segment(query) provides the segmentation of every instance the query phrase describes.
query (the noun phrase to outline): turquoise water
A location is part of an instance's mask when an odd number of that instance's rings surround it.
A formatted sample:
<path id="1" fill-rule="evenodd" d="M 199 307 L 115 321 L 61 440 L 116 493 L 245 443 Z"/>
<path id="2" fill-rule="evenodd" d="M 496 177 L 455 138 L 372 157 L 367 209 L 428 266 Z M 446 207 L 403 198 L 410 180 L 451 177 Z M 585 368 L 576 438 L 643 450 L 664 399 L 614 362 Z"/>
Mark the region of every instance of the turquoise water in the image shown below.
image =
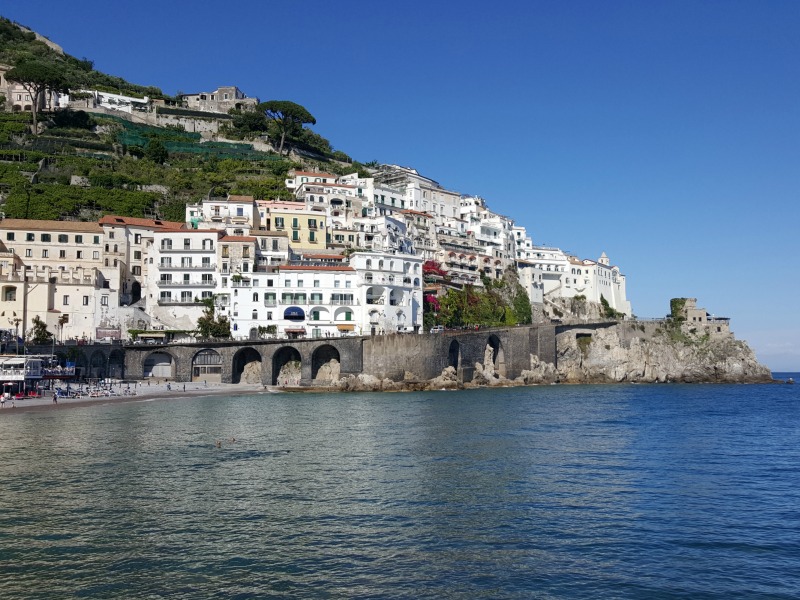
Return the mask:
<path id="1" fill-rule="evenodd" d="M 0 415 L 0 598 L 14 598 L 782 598 L 800 598 L 800 385 L 630 385 L 626 386 L 562 386 L 409 394 L 270 394 L 166 400 Z"/>

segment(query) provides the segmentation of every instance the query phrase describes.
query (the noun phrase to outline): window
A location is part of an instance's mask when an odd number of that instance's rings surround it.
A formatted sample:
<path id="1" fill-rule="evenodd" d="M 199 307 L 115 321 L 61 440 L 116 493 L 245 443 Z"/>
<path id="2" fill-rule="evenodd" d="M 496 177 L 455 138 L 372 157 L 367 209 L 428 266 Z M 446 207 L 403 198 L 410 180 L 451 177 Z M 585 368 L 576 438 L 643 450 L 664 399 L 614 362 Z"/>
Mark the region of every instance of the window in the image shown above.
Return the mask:
<path id="1" fill-rule="evenodd" d="M 94 237 L 93 235 L 93 243 L 96 244 L 100 244 L 100 237 L 99 235 L 95 235 Z"/>
<path id="2" fill-rule="evenodd" d="M 351 282 L 350 280 L 346 280 L 345 283 L 345 288 L 350 288 L 351 286 Z"/>
<path id="3" fill-rule="evenodd" d="M 299 220 L 297 217 L 293 217 L 295 218 L 292 218 L 292 228 L 295 229 L 299 228 Z"/>
<path id="4" fill-rule="evenodd" d="M 9 287 L 11 286 L 3 288 L 3 297 L 4 301 L 16 301 L 16 287 Z"/>
<path id="5" fill-rule="evenodd" d="M 26 241 L 35 241 L 35 234 L 33 233 L 26 233 Z"/>
<path id="6" fill-rule="evenodd" d="M 183 246 L 185 250 L 191 249 L 191 239 L 189 238 L 184 238 L 183 242 Z"/>
<path id="7" fill-rule="evenodd" d="M 7 240 L 10 241 L 14 241 L 15 237 L 15 236 L 14 232 L 7 232 L 6 237 Z"/>
<path id="8" fill-rule="evenodd" d="M 66 258 L 66 251 L 64 250 L 59 250 L 59 258 L 62 259 Z"/>
<path id="9" fill-rule="evenodd" d="M 135 234 L 134 237 L 134 243 L 136 244 L 140 244 L 141 242 L 142 235 L 140 234 Z"/>
<path id="10" fill-rule="evenodd" d="M 259 295 L 256 291 L 254 294 L 253 292 L 253 301 L 257 302 L 259 299 Z"/>
<path id="11" fill-rule="evenodd" d="M 316 219 L 308 219 L 308 227 L 312 229 L 316 229 L 317 227 L 317 223 Z"/>
<path id="12" fill-rule="evenodd" d="M 49 250 L 47 249 L 43 249 L 42 252 L 42 258 L 48 258 L 49 256 Z"/>
<path id="13" fill-rule="evenodd" d="M 236 210 L 236 216 L 240 216 L 238 217 L 244 216 L 244 211 L 243 207 L 237 207 Z"/>
<path id="14" fill-rule="evenodd" d="M 83 251 L 80 251 L 80 250 L 76 252 L 76 258 L 79 259 L 83 259 Z"/>
<path id="15" fill-rule="evenodd" d="M 109 296 L 107 295 L 102 295 L 101 298 L 101 303 L 100 301 L 101 306 L 108 306 L 109 302 Z"/>
<path id="16" fill-rule="evenodd" d="M 297 286 L 298 288 L 302 288 L 304 285 L 304 281 L 302 279 L 298 279 L 298 283 Z"/>
<path id="17" fill-rule="evenodd" d="M 95 260 L 99 260 L 99 251 L 93 251 L 93 256 L 91 257 Z"/>
<path id="18" fill-rule="evenodd" d="M 317 288 L 320 287 L 320 280 L 313 280 L 313 287 Z"/>
<path id="19" fill-rule="evenodd" d="M 291 281 L 290 279 L 286 279 L 285 282 L 284 287 L 289 288 L 291 287 Z"/>
<path id="20" fill-rule="evenodd" d="M 58 237 L 58 242 L 61 243 L 68 243 L 68 236 L 65 234 L 59 234 Z"/>
<path id="21" fill-rule="evenodd" d="M 41 234 L 41 241 L 44 242 L 51 242 L 51 235 L 49 234 Z"/>
<path id="22" fill-rule="evenodd" d="M 133 256 L 135 260 L 141 260 L 141 251 L 134 251 Z"/>
<path id="23" fill-rule="evenodd" d="M 82 298 L 82 305 L 84 306 L 88 306 L 89 304 L 89 296 L 84 295 Z"/>
<path id="24" fill-rule="evenodd" d="M 245 258 L 249 258 L 250 256 L 250 247 L 246 246 L 242 248 L 242 256 Z"/>
<path id="25" fill-rule="evenodd" d="M 334 286 L 335 288 L 339 288 L 340 286 L 340 282 L 338 279 L 334 281 Z"/>
<path id="26" fill-rule="evenodd" d="M 298 230 L 294 230 L 292 233 L 292 240 L 295 241 L 299 241 L 300 237 L 299 236 L 299 232 Z"/>
<path id="27" fill-rule="evenodd" d="M 352 313 L 351 311 L 347 311 L 344 313 L 345 317 L 345 321 L 351 321 L 352 319 Z"/>
<path id="28" fill-rule="evenodd" d="M 311 242 L 315 242 L 316 240 L 316 232 L 314 231 L 310 231 L 309 234 L 309 241 Z"/>
<path id="29" fill-rule="evenodd" d="M 25 257 L 32 257 L 32 249 L 29 248 L 25 250 Z"/>
<path id="30" fill-rule="evenodd" d="M 139 266 L 134 266 L 132 269 L 132 274 L 135 276 L 140 276 L 141 274 L 141 267 Z"/>
<path id="31" fill-rule="evenodd" d="M 110 232 L 109 233 L 109 239 L 114 239 L 115 235 L 116 234 L 112 231 Z"/>
<path id="32" fill-rule="evenodd" d="M 272 251 L 278 251 L 279 249 L 279 242 L 277 239 L 273 239 L 272 242 Z"/>
<path id="33" fill-rule="evenodd" d="M 223 245 L 222 248 L 222 258 L 229 258 L 229 248 L 227 245 Z"/>
<path id="34" fill-rule="evenodd" d="M 320 320 L 320 311 L 318 310 L 313 310 L 311 313 L 313 322 L 314 321 L 316 321 Z"/>
<path id="35" fill-rule="evenodd" d="M 275 220 L 275 225 L 276 229 L 283 229 L 284 227 L 284 218 L 282 217 L 276 217 Z"/>
<path id="36" fill-rule="evenodd" d="M 62 299 L 62 303 L 64 306 L 68 306 L 69 304 L 69 297 L 68 295 L 64 295 Z"/>

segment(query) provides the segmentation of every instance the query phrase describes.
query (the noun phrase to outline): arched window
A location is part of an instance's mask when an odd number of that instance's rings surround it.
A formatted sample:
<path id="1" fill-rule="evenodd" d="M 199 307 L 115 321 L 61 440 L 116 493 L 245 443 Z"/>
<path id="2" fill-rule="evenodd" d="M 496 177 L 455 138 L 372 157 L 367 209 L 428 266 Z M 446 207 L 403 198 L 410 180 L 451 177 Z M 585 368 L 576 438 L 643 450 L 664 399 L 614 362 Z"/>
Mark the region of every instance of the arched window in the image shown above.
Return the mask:
<path id="1" fill-rule="evenodd" d="M 259 295 L 256 291 L 254 294 L 253 292 L 253 301 L 256 301 L 256 303 L 259 299 Z"/>
<path id="2" fill-rule="evenodd" d="M 252 318 L 253 320 L 257 320 L 258 318 L 258 311 L 254 309 L 252 312 Z"/>
<path id="3" fill-rule="evenodd" d="M 372 263 L 371 259 L 367 259 L 366 262 L 366 267 L 367 269 L 371 269 L 372 267 Z"/>

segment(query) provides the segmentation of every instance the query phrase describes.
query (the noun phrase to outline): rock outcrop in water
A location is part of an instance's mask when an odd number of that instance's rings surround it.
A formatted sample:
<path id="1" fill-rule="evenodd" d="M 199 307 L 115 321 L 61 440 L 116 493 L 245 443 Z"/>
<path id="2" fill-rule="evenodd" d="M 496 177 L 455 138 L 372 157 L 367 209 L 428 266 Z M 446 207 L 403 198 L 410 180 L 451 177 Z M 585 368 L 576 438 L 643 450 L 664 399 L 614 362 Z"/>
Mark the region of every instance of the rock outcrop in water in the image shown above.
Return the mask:
<path id="1" fill-rule="evenodd" d="M 735 340 L 732 335 L 715 337 L 707 335 L 696 335 L 658 325 L 647 327 L 632 323 L 621 323 L 611 327 L 595 330 L 587 334 L 563 333 L 557 337 L 558 358 L 556 366 L 532 360 L 532 370 L 524 372 L 522 378 L 525 383 L 545 383 L 549 382 L 582 383 L 634 382 L 639 383 L 666 382 L 708 383 L 715 382 L 745 383 L 773 381 L 769 368 L 759 363 L 750 347 L 745 342 Z"/>

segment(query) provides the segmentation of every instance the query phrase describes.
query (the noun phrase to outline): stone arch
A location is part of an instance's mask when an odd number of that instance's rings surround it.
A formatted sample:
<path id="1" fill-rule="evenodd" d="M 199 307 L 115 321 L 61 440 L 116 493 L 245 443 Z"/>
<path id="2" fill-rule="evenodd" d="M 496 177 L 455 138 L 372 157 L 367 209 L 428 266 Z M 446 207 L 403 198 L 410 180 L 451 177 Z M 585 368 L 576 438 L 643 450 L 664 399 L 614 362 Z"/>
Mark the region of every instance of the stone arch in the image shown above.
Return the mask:
<path id="1" fill-rule="evenodd" d="M 454 368 L 458 371 L 461 366 L 461 350 L 459 341 L 457 339 L 453 339 L 449 345 L 448 354 L 448 365 Z"/>
<path id="2" fill-rule="evenodd" d="M 210 381 L 213 383 L 221 383 L 222 365 L 223 360 L 221 355 L 216 351 L 212 349 L 204 349 L 197 352 L 192 359 L 191 381 Z"/>
<path id="3" fill-rule="evenodd" d="M 108 359 L 108 370 L 107 377 L 118 379 L 124 379 L 125 375 L 125 357 L 124 352 L 120 349 L 115 349 L 110 352 Z"/>
<path id="4" fill-rule="evenodd" d="M 274 353 L 272 360 L 272 385 L 299 385 L 301 377 L 302 358 L 300 352 L 295 348 L 291 346 L 283 346 Z"/>
<path id="5" fill-rule="evenodd" d="M 341 361 L 339 352 L 333 345 L 325 344 L 315 349 L 312 355 L 312 380 L 320 379 L 323 383 L 338 379 L 339 365 Z"/>
<path id="6" fill-rule="evenodd" d="M 233 357 L 232 364 L 232 383 L 261 383 L 262 379 L 262 355 L 252 347 L 245 347 L 236 352 Z"/>
<path id="7" fill-rule="evenodd" d="M 156 378 L 175 378 L 176 362 L 174 358 L 170 353 L 160 350 L 148 354 L 145 358 L 143 368 L 143 373 L 145 378 L 151 377 Z"/>
<path id="8" fill-rule="evenodd" d="M 495 372 L 504 378 L 506 375 L 506 367 L 505 363 L 504 352 L 501 341 L 497 335 L 493 334 L 487 339 L 487 346 L 491 347 L 492 352 L 491 357 Z"/>
<path id="9" fill-rule="evenodd" d="M 90 356 L 88 374 L 88 378 L 105 378 L 107 375 L 107 366 L 108 360 L 105 354 L 100 350 L 95 350 Z"/>

